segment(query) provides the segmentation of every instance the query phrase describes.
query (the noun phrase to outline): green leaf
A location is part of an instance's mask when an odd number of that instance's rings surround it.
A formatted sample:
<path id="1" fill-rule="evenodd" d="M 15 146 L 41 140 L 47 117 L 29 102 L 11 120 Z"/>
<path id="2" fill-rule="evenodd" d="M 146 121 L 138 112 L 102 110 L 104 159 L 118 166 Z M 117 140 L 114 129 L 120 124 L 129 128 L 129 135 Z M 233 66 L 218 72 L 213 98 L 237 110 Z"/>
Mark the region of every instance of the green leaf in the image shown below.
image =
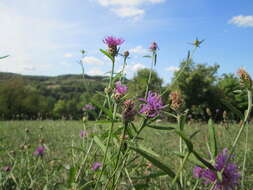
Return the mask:
<path id="1" fill-rule="evenodd" d="M 113 62 L 114 62 L 114 57 L 111 55 L 106 51 L 102 49 L 99 50 L 106 56 Z"/>
<path id="2" fill-rule="evenodd" d="M 195 165 L 197 165 L 201 167 L 205 167 L 205 165 L 201 162 L 192 154 L 191 154 L 188 159 L 189 161 L 190 162 Z M 173 154 L 174 154 L 180 158 L 183 159 L 185 155 L 183 153 L 177 152 L 173 152 Z"/>
<path id="3" fill-rule="evenodd" d="M 175 175 L 175 173 L 168 167 L 160 161 L 157 159 L 153 157 L 144 151 L 139 148 L 131 147 L 129 148 L 131 149 L 143 156 L 144 158 L 150 161 L 153 165 L 157 167 L 163 171 L 169 176 L 173 179 L 174 179 Z M 178 181 L 176 182 L 180 184 L 180 182 Z"/>
<path id="4" fill-rule="evenodd" d="M 145 55 L 142 57 L 147 58 L 151 58 L 153 57 L 149 55 Z"/>
<path id="5" fill-rule="evenodd" d="M 216 171 L 216 170 L 211 163 L 210 163 L 201 157 L 197 152 L 194 151 L 192 152 L 197 159 L 203 164 L 210 169 L 214 171 Z"/>
<path id="6" fill-rule="evenodd" d="M 67 183 L 69 188 L 70 186 L 71 188 L 72 183 L 74 183 L 76 172 L 76 168 L 75 167 L 71 167 L 69 170 Z"/>
<path id="7" fill-rule="evenodd" d="M 209 119 L 208 124 L 208 128 L 209 132 L 208 136 L 209 144 L 211 150 L 212 156 L 214 159 L 217 155 L 217 144 L 215 130 L 212 120 L 213 119 Z"/>
<path id="8" fill-rule="evenodd" d="M 0 57 L 0 59 L 3 59 L 9 57 L 9 55 L 4 56 Z"/>
<path id="9" fill-rule="evenodd" d="M 194 151 L 193 150 L 193 145 L 190 139 L 188 139 L 184 133 L 180 131 L 176 130 L 174 131 L 183 139 L 186 144 L 189 151 L 190 152 Z"/>
<path id="10" fill-rule="evenodd" d="M 242 120 L 244 119 L 244 117 L 242 113 L 228 101 L 225 99 L 221 99 L 222 104 L 224 105 L 234 113 Z"/>
<path id="11" fill-rule="evenodd" d="M 191 134 L 189 138 L 192 139 L 202 130 L 197 130 Z"/>
<path id="12" fill-rule="evenodd" d="M 148 153 L 156 157 L 160 157 L 157 153 L 150 149 L 145 147 L 146 146 L 144 146 L 140 144 L 139 143 L 139 148 Z"/>
<path id="13" fill-rule="evenodd" d="M 154 57 L 154 66 L 156 66 L 157 60 L 157 54 L 155 52 Z"/>
<path id="14" fill-rule="evenodd" d="M 162 126 L 152 125 L 147 125 L 147 127 L 159 130 L 175 130 L 175 128 L 173 127 Z"/>

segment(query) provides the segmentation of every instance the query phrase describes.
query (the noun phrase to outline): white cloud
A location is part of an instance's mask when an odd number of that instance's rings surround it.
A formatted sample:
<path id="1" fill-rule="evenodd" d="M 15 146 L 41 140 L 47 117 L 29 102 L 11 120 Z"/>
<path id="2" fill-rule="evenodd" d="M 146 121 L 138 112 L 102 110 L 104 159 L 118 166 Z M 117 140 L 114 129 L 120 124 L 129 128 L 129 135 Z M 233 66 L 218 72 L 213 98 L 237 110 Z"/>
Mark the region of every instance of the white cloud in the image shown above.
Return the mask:
<path id="1" fill-rule="evenodd" d="M 141 54 L 142 55 L 148 53 L 148 50 L 139 45 L 140 46 L 137 46 L 133 48 L 132 48 L 128 51 L 132 54 Z"/>
<path id="2" fill-rule="evenodd" d="M 133 17 L 137 18 L 143 15 L 146 12 L 142 9 L 141 9 L 133 7 L 122 7 L 120 8 L 115 8 L 111 9 L 116 15 L 123 18 L 126 17 Z"/>
<path id="3" fill-rule="evenodd" d="M 165 70 L 169 72 L 173 72 L 172 73 L 179 70 L 179 68 L 175 66 L 169 66 L 171 67 L 167 67 Z"/>
<path id="4" fill-rule="evenodd" d="M 73 54 L 69 53 L 65 53 L 64 56 L 65 58 L 69 58 L 73 57 Z"/>
<path id="5" fill-rule="evenodd" d="M 104 75 L 104 72 L 98 68 L 94 68 L 90 69 L 87 73 L 89 75 L 94 75 L 92 76 L 99 75 Z"/>
<path id="6" fill-rule="evenodd" d="M 95 57 L 91 56 L 87 56 L 83 58 L 82 61 L 82 62 L 86 64 L 97 65 L 104 65 L 104 62 L 101 60 Z"/>
<path id="7" fill-rule="evenodd" d="M 135 63 L 130 65 L 129 64 L 126 68 L 126 71 L 129 72 L 136 72 L 141 69 L 146 68 L 147 67 L 143 64 L 139 63 Z"/>
<path id="8" fill-rule="evenodd" d="M 232 24 L 233 24 L 240 27 L 253 27 L 253 15 L 248 16 L 238 15 L 240 16 L 236 16 L 229 20 L 229 23 Z"/>
<path id="9" fill-rule="evenodd" d="M 152 3 L 152 4 L 164 2 L 166 0 L 97 0 L 100 5 L 107 7 L 109 7 L 111 11 L 115 13 L 118 16 L 124 18 L 134 18 L 134 20 L 138 19 L 139 18 L 143 15 L 145 14 L 145 10 L 143 8 L 139 8 L 145 4 Z"/>

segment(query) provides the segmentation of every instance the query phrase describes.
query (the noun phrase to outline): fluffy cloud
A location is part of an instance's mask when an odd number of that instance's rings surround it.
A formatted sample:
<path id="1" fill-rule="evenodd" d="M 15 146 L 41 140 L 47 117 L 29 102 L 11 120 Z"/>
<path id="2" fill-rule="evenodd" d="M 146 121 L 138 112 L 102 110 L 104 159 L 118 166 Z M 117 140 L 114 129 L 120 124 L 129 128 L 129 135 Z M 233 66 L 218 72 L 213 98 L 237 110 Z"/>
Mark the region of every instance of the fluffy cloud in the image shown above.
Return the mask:
<path id="1" fill-rule="evenodd" d="M 135 63 L 130 65 L 129 64 L 126 68 L 126 71 L 129 72 L 136 72 L 141 69 L 146 68 L 147 67 L 143 64 L 139 63 Z"/>
<path id="2" fill-rule="evenodd" d="M 97 65 L 104 65 L 104 62 L 101 60 L 95 57 L 91 56 L 87 56 L 83 58 L 82 61 L 82 62 L 86 64 Z"/>
<path id="3" fill-rule="evenodd" d="M 231 19 L 230 19 L 229 23 L 232 24 L 233 24 L 240 27 L 253 27 L 253 15 L 248 16 L 238 15 L 240 16 L 236 16 Z"/>
<path id="4" fill-rule="evenodd" d="M 166 70 L 166 71 L 174 73 L 173 72 L 180 70 L 179 69 L 179 68 L 175 66 L 169 66 L 171 67 L 167 67 Z"/>
<path id="5" fill-rule="evenodd" d="M 132 54 L 138 54 L 142 55 L 147 53 L 148 52 L 147 49 L 143 48 L 143 46 L 137 46 L 135 47 L 130 49 L 129 52 Z"/>
<path id="6" fill-rule="evenodd" d="M 134 18 L 135 20 L 139 18 L 143 15 L 145 14 L 145 10 L 143 8 L 139 8 L 139 7 L 144 5 L 145 4 L 152 3 L 152 4 L 164 2 L 166 0 L 98 0 L 98 3 L 103 6 L 107 7 L 118 16 L 124 18 Z"/>

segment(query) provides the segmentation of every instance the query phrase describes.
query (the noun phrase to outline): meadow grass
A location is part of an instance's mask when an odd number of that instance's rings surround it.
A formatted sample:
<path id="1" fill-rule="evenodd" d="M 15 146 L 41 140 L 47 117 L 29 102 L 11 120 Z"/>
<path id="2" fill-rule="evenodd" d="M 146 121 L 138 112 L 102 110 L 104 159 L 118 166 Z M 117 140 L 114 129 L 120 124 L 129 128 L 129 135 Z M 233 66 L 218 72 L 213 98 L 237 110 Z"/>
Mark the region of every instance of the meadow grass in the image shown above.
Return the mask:
<path id="1" fill-rule="evenodd" d="M 84 129 L 83 125 L 81 121 L 4 121 L 0 123 L 0 167 L 11 166 L 12 168 L 11 172 L 0 171 L 0 184 L 2 189 L 67 189 L 74 186 L 71 180 L 71 172 L 74 172 L 74 168 L 80 167 L 94 135 L 100 135 L 109 129 L 109 123 L 97 122 L 88 122 L 86 126 L 88 136 L 84 138 L 79 137 L 80 131 Z M 168 164 L 169 167 L 176 169 L 179 163 L 179 159 L 174 152 L 177 148 L 179 143 L 179 137 L 172 131 L 161 131 L 150 128 L 145 128 L 139 141 L 154 155 L 159 155 L 159 159 Z M 135 167 L 130 176 L 132 182 L 136 189 L 168 189 L 167 182 L 172 179 L 163 176 L 149 179 L 139 179 L 138 176 L 143 176 L 143 171 L 148 175 L 156 172 L 158 170 L 153 166 L 147 167 L 149 163 L 137 155 L 136 159 L 132 161 L 133 167 Z M 91 170 L 92 164 L 97 161 L 102 161 L 102 154 L 100 149 L 92 147 L 90 155 L 79 172 L 83 179 L 78 181 L 76 185 L 77 189 L 92 189 L 91 186 L 84 185 L 89 181 L 96 178 L 98 175 L 99 171 L 95 172 Z M 201 154 L 208 158 L 207 139 L 208 129 L 207 124 L 203 123 L 190 124 L 185 126 L 185 130 L 187 134 L 191 134 L 199 130 L 198 134 L 194 136 L 193 140 L 194 146 Z M 226 147 L 229 148 L 230 144 L 233 140 L 238 130 L 238 125 L 230 125 L 227 129 L 221 125 L 215 125 L 217 136 L 219 151 Z M 250 190 L 253 186 L 253 138 L 252 140 L 253 131 L 250 126 L 249 131 L 248 158 L 246 168 L 246 190 Z M 243 134 L 240 141 L 237 146 L 234 159 L 236 163 L 242 163 L 245 147 L 244 143 L 245 135 Z M 46 146 L 46 153 L 43 158 L 38 158 L 32 154 L 40 144 Z M 188 162 L 186 169 L 187 182 L 192 188 L 192 170 L 194 165 Z M 130 189 L 127 182 L 119 184 L 118 189 Z M 159 125 L 168 126 L 176 126 L 172 123 L 159 123 Z M 115 130 L 122 124 L 117 123 Z M 80 183 L 86 187 L 80 188 Z M 203 189 L 202 185 L 201 187 L 195 189 Z M 240 170 L 242 165 L 240 164 Z"/>

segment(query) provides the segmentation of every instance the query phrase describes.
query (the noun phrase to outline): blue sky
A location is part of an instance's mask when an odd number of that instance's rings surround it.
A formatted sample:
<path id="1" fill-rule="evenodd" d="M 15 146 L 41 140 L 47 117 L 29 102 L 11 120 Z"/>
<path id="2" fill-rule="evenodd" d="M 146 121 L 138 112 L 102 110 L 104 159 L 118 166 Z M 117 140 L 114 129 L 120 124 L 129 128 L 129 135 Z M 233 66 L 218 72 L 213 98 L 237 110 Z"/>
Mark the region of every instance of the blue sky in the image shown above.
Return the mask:
<path id="1" fill-rule="evenodd" d="M 99 52 L 99 48 L 106 48 L 102 41 L 105 36 L 111 35 L 124 38 L 126 42 L 121 46 L 122 51 L 130 49 L 131 57 L 128 62 L 127 72 L 130 79 L 139 68 L 149 67 L 150 61 L 142 56 L 146 54 L 150 43 L 156 41 L 159 45 L 159 55 L 156 70 L 166 83 L 170 80 L 172 75 L 186 55 L 188 50 L 192 49 L 188 42 L 194 41 L 196 37 L 206 40 L 194 56 L 195 63 L 220 64 L 219 74 L 236 72 L 239 67 L 245 67 L 253 76 L 253 4 L 252 0 L 245 0 L 241 1 L 235 0 L 150 0 L 70 0 L 0 0 L 0 21 L 1 25 L 0 36 L 0 55 L 11 54 L 9 58 L 1 61 L 0 71 L 15 72 L 24 74 L 41 75 L 55 75 L 72 73 L 76 74 L 82 72 L 77 62 L 80 58 L 80 50 L 85 49 L 88 53 L 84 60 L 86 73 L 93 75 L 102 74 L 110 70 L 110 62 Z M 118 58 L 117 69 L 122 65 L 122 59 Z"/>

